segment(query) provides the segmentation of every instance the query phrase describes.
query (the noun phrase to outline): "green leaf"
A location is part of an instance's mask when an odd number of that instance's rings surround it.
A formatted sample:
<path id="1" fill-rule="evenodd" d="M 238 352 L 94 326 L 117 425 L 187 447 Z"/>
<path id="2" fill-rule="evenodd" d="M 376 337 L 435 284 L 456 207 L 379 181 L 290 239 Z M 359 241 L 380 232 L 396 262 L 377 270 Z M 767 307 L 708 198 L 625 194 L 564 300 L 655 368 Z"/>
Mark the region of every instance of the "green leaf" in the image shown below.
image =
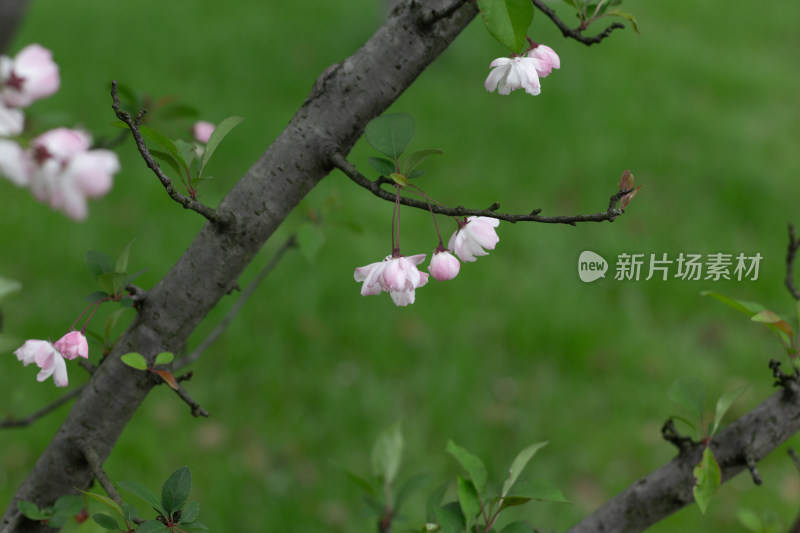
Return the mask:
<path id="1" fill-rule="evenodd" d="M 174 354 L 171 352 L 160 352 L 156 357 L 155 361 L 154 366 L 161 365 L 165 365 L 171 363 L 174 359 Z"/>
<path id="2" fill-rule="evenodd" d="M 703 296 L 710 296 L 720 301 L 742 313 L 750 317 L 761 311 L 765 310 L 763 305 L 759 303 L 733 299 L 713 291 L 703 291 L 699 294 Z"/>
<path id="3" fill-rule="evenodd" d="M 173 156 L 167 152 L 151 149 L 150 151 L 151 155 L 158 159 L 159 161 L 168 165 L 174 172 L 177 177 L 183 180 L 185 177 L 184 171 L 181 166 L 178 160 Z"/>
<path id="4" fill-rule="evenodd" d="M 53 506 L 53 510 L 54 514 L 62 514 L 71 517 L 78 513 L 83 507 L 83 501 L 79 496 L 72 494 L 66 494 L 59 497 L 55 502 Z"/>
<path id="5" fill-rule="evenodd" d="M 209 139 L 204 152 L 199 174 L 202 174 L 204 168 L 221 142 L 230 132 L 234 128 L 244 120 L 243 117 L 233 116 L 223 120 L 216 126 Z"/>
<path id="6" fill-rule="evenodd" d="M 199 502 L 195 501 L 187 503 L 182 512 L 181 515 L 180 523 L 187 524 L 195 521 L 199 517 L 200 507 Z"/>
<path id="7" fill-rule="evenodd" d="M 114 263 L 111 258 L 104 253 L 90 250 L 85 254 L 85 260 L 88 270 L 96 280 L 102 274 L 114 271 Z"/>
<path id="8" fill-rule="evenodd" d="M 392 159 L 397 160 L 407 147 L 414 135 L 415 131 L 414 121 L 410 114 L 401 113 L 397 114 L 385 114 L 370 121 L 365 128 L 365 139 L 374 148 Z"/>
<path id="9" fill-rule="evenodd" d="M 352 482 L 360 488 L 367 494 L 371 496 L 375 496 L 375 489 L 369 481 L 348 469 L 342 465 L 334 461 L 331 461 L 331 464 L 335 467 L 343 471 Z"/>
<path id="10" fill-rule="evenodd" d="M 407 499 L 422 486 L 428 483 L 433 475 L 426 473 L 420 473 L 406 480 L 399 488 L 396 495 L 394 503 L 393 512 L 398 514 Z"/>
<path id="11" fill-rule="evenodd" d="M 721 483 L 721 472 L 718 464 L 710 448 L 706 446 L 701 461 L 693 470 L 693 475 L 695 479 L 695 484 L 693 490 L 694 497 L 702 513 L 705 514 L 707 508 L 713 495 Z"/>
<path id="12" fill-rule="evenodd" d="M 121 529 L 118 522 L 114 517 L 107 515 L 103 513 L 96 513 L 92 515 L 92 519 L 99 525 L 105 529 L 110 530 L 117 530 Z"/>
<path id="13" fill-rule="evenodd" d="M 542 448 L 548 444 L 548 441 L 535 443 L 527 447 L 520 451 L 512 463 L 509 471 L 509 475 L 504 484 L 501 494 L 502 498 L 506 496 L 531 458 Z"/>
<path id="14" fill-rule="evenodd" d="M 194 107 L 186 104 L 176 103 L 172 102 L 161 106 L 157 111 L 159 118 L 163 120 L 188 119 L 196 119 L 199 115 L 199 111 Z"/>
<path id="15" fill-rule="evenodd" d="M 135 241 L 135 239 L 129 242 L 123 249 L 117 259 L 114 271 L 122 273 L 126 273 L 127 271 L 129 258 L 130 254 L 130 250 L 132 245 Z"/>
<path id="16" fill-rule="evenodd" d="M 126 309 L 123 307 L 116 310 L 110 313 L 106 319 L 105 324 L 104 330 L 105 334 L 105 339 L 109 339 L 114 328 L 118 322 L 120 317 Z"/>
<path id="17" fill-rule="evenodd" d="M 196 147 L 194 144 L 178 139 L 177 138 L 174 142 L 177 150 L 182 160 L 186 162 L 187 166 L 191 166 L 195 159 L 196 155 Z"/>
<path id="18" fill-rule="evenodd" d="M 308 262 L 313 263 L 326 240 L 325 234 L 319 224 L 314 223 L 310 221 L 306 221 L 297 229 L 297 242 L 300 252 Z"/>
<path id="19" fill-rule="evenodd" d="M 527 522 L 523 521 L 519 521 L 510 523 L 503 528 L 499 533 L 531 533 L 535 531 L 532 528 Z"/>
<path id="20" fill-rule="evenodd" d="M 483 493 L 485 489 L 488 474 L 485 466 L 481 459 L 456 444 L 451 439 L 446 446 L 446 451 L 451 454 L 468 473 L 476 488 L 479 494 Z"/>
<path id="21" fill-rule="evenodd" d="M 17 505 L 23 515 L 30 519 L 35 520 L 41 520 L 50 518 L 51 515 L 43 512 L 35 503 L 26 501 L 18 500 Z"/>
<path id="22" fill-rule="evenodd" d="M 705 402 L 705 387 L 703 383 L 700 379 L 693 376 L 687 376 L 675 380 L 670 387 L 667 394 L 669 400 L 675 404 L 686 409 L 698 420 L 702 419 Z"/>
<path id="23" fill-rule="evenodd" d="M 373 446 L 371 454 L 371 462 L 374 475 L 386 483 L 392 483 L 396 477 L 402 460 L 403 440 L 400 424 L 398 423 L 388 428 L 381 433 Z"/>
<path id="24" fill-rule="evenodd" d="M 618 9 L 614 9 L 606 12 L 606 16 L 618 16 L 623 18 L 627 20 L 631 23 L 633 29 L 637 34 L 641 35 L 639 30 L 637 21 L 633 15 L 629 13 L 622 11 Z"/>
<path id="25" fill-rule="evenodd" d="M 542 480 L 533 480 L 521 486 L 517 485 L 513 496 L 509 496 L 508 499 L 521 497 L 533 500 L 557 503 L 571 503 L 564 496 L 561 490 L 553 486 L 549 482 Z"/>
<path id="26" fill-rule="evenodd" d="M 159 533 L 167 531 L 167 526 L 161 522 L 154 520 L 150 520 L 145 522 L 144 522 L 135 529 L 136 533 Z"/>
<path id="27" fill-rule="evenodd" d="M 751 317 L 751 321 L 763 323 L 772 329 L 775 333 L 779 335 L 786 344 L 791 344 L 791 340 L 794 336 L 793 328 L 790 325 L 774 312 L 767 310 L 757 313 Z"/>
<path id="28" fill-rule="evenodd" d="M 121 356 L 121 361 L 125 364 L 135 369 L 140 370 L 148 370 L 147 360 L 140 354 L 135 352 L 131 352 Z"/>
<path id="29" fill-rule="evenodd" d="M 743 385 L 723 394 L 718 400 L 716 406 L 714 425 L 710 437 L 717 433 L 716 432 L 720 424 L 722 419 L 731 406 L 749 387 L 749 385 Z"/>
<path id="30" fill-rule="evenodd" d="M 14 292 L 21 290 L 22 286 L 21 282 L 14 280 L 8 278 L 0 277 L 0 299 L 1 299 Z"/>
<path id="31" fill-rule="evenodd" d="M 208 531 L 208 527 L 200 521 L 196 520 L 191 523 L 187 524 L 183 524 L 183 529 L 188 533 L 200 532 L 204 532 Z"/>
<path id="32" fill-rule="evenodd" d="M 388 177 L 392 173 L 396 172 L 396 168 L 394 163 L 385 158 L 373 157 L 369 157 L 368 162 L 380 175 Z"/>
<path id="33" fill-rule="evenodd" d="M 124 520 L 129 523 L 135 520 L 138 516 L 138 512 L 136 508 L 131 504 L 123 501 L 122 506 L 122 515 Z"/>
<path id="34" fill-rule="evenodd" d="M 401 174 L 397 173 L 392 173 L 391 175 L 390 173 L 390 177 L 398 186 L 399 184 L 402 188 L 408 184 L 407 177 Z"/>
<path id="35" fill-rule="evenodd" d="M 108 272 L 98 275 L 97 280 L 98 284 L 102 290 L 114 296 L 119 295 L 125 286 L 126 274 L 119 272 Z"/>
<path id="36" fill-rule="evenodd" d="M 427 158 L 433 155 L 442 155 L 444 152 L 440 149 L 427 149 L 423 150 L 417 151 L 408 155 L 403 162 L 401 168 L 401 173 L 409 177 L 410 178 L 413 170 Z"/>
<path id="37" fill-rule="evenodd" d="M 454 501 L 449 503 L 444 506 L 435 508 L 435 514 L 436 522 L 441 526 L 444 533 L 461 533 L 465 530 L 466 524 L 459 503 Z"/>
<path id="38" fill-rule="evenodd" d="M 143 136 L 155 142 L 165 150 L 176 162 L 180 167 L 179 175 L 183 178 L 188 174 L 188 163 L 184 160 L 174 142 L 159 132 L 147 126 L 141 126 L 140 131 Z"/>
<path id="39" fill-rule="evenodd" d="M 80 491 L 84 494 L 100 502 L 110 508 L 116 512 L 121 516 L 124 516 L 122 509 L 118 504 L 107 496 L 91 492 L 85 491 Z"/>
<path id="40" fill-rule="evenodd" d="M 133 481 L 121 481 L 117 484 L 121 489 L 136 495 L 158 512 L 163 515 L 167 514 L 163 508 L 159 499 L 152 491 L 140 483 Z"/>
<path id="41" fill-rule="evenodd" d="M 97 301 L 110 296 L 109 294 L 103 291 L 94 291 L 85 297 L 85 301 L 93 303 Z"/>
<path id="42" fill-rule="evenodd" d="M 739 508 L 736 512 L 736 517 L 742 526 L 753 533 L 763 533 L 765 526 L 762 520 L 755 512 L 750 509 L 744 508 Z"/>
<path id="43" fill-rule="evenodd" d="M 485 24 L 489 32 L 495 39 L 515 53 L 520 53 L 527 42 L 527 30 L 533 20 L 533 6 L 530 0 L 478 0 L 478 6 Z"/>
<path id="44" fill-rule="evenodd" d="M 161 501 L 163 506 L 167 513 L 171 515 L 182 508 L 188 499 L 191 489 L 192 482 L 191 473 L 188 467 L 181 467 L 170 475 L 162 487 L 162 492 Z"/>
<path id="45" fill-rule="evenodd" d="M 439 508 L 442 500 L 449 486 L 449 482 L 445 482 L 432 491 L 426 501 L 426 520 L 433 523 L 436 519 L 435 511 Z"/>
<path id="46" fill-rule="evenodd" d="M 478 516 L 481 510 L 478 494 L 474 485 L 471 480 L 466 480 L 459 475 L 457 477 L 457 491 L 459 503 L 465 519 L 467 529 L 474 523 L 474 519 Z"/>

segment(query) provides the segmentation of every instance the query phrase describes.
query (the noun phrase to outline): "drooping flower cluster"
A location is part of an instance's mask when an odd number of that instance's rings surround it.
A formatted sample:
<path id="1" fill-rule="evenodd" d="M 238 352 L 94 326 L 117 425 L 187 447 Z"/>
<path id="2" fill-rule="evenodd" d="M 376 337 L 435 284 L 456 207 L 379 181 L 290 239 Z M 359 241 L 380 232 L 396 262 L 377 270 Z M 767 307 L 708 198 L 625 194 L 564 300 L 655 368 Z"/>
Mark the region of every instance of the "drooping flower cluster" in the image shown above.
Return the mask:
<path id="1" fill-rule="evenodd" d="M 1 138 L 20 135 L 24 129 L 24 115 L 21 109 L 38 99 L 51 95 L 58 90 L 60 83 L 58 67 L 52 60 L 51 52 L 36 43 L 23 48 L 14 59 L 0 55 L 0 173 L 17 186 L 29 188 L 36 199 L 76 220 L 84 220 L 87 216 L 87 199 L 102 196 L 111 189 L 112 175 L 120 170 L 117 155 L 107 150 L 91 150 L 91 137 L 83 131 L 64 128 L 53 129 L 29 141 L 26 148 L 14 140 Z"/>
<path id="2" fill-rule="evenodd" d="M 548 46 L 539 44 L 529 50 L 526 55 L 509 58 L 505 57 L 496 59 L 490 64 L 491 71 L 485 81 L 484 86 L 490 92 L 496 91 L 502 95 L 507 95 L 511 92 L 518 89 L 524 89 L 527 94 L 536 95 L 541 93 L 540 77 L 545 77 L 551 73 L 552 69 L 560 69 L 560 60 L 557 54 Z"/>
<path id="3" fill-rule="evenodd" d="M 69 384 L 65 359 L 71 360 L 79 357 L 88 358 L 88 344 L 85 336 L 80 331 L 70 331 L 54 344 L 44 340 L 29 339 L 19 348 L 14 353 L 25 366 L 34 363 L 41 369 L 37 377 L 37 381 L 41 382 L 52 376 L 56 387 L 65 387 Z"/>
<path id="4" fill-rule="evenodd" d="M 417 266 L 425 260 L 426 254 L 420 254 L 407 257 L 400 255 L 398 251 L 386 257 L 383 261 L 356 268 L 354 275 L 355 282 L 363 282 L 361 295 L 375 295 L 387 291 L 396 305 L 404 306 L 415 302 L 415 289 L 423 286 L 428 282 L 429 274 L 419 271 Z M 497 219 L 473 216 L 458 222 L 459 228 L 451 237 L 447 249 L 440 244 L 435 250 L 428 268 L 431 276 L 438 281 L 452 280 L 459 273 L 460 263 L 450 252 L 454 252 L 462 261 L 469 262 L 475 261 L 476 257 L 489 254 L 484 249 L 493 250 L 499 240 L 495 230 L 499 223 Z"/>

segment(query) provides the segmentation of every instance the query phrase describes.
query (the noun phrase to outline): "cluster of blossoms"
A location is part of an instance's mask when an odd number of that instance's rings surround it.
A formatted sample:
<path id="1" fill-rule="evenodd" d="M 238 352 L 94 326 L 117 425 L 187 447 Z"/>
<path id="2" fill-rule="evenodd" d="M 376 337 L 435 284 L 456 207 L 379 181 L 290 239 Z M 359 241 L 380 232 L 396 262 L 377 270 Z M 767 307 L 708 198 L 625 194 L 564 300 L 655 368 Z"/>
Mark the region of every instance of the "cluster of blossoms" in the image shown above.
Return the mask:
<path id="1" fill-rule="evenodd" d="M 37 381 L 42 382 L 52 375 L 56 387 L 66 387 L 68 383 L 68 378 L 65 359 L 71 360 L 79 357 L 88 358 L 88 341 L 82 332 L 72 330 L 54 343 L 43 340 L 28 340 L 18 349 L 14 353 L 25 366 L 34 363 L 41 369 L 37 377 Z"/>
<path id="2" fill-rule="evenodd" d="M 495 59 L 490 65 L 491 71 L 484 84 L 486 89 L 491 92 L 496 91 L 502 95 L 507 95 L 511 92 L 518 89 L 524 89 L 527 94 L 538 95 L 542 91 L 539 78 L 548 76 L 554 68 L 560 69 L 560 58 L 549 46 L 538 44 L 533 47 L 523 56 L 506 57 Z"/>
<path id="3" fill-rule="evenodd" d="M 404 306 L 415 302 L 415 289 L 423 286 L 428 282 L 429 274 L 418 270 L 417 266 L 425 260 L 426 254 L 421 254 L 405 257 L 396 250 L 393 254 L 386 257 L 383 261 L 356 268 L 354 275 L 355 281 L 363 283 L 361 290 L 361 295 L 375 295 L 387 291 L 396 305 Z M 499 240 L 495 230 L 499 223 L 497 219 L 486 217 L 470 217 L 466 220 L 458 220 L 459 228 L 451 237 L 446 250 L 441 243 L 435 250 L 428 269 L 431 275 L 438 281 L 452 280 L 460 271 L 460 263 L 450 252 L 454 252 L 463 262 L 474 262 L 477 256 L 489 255 L 484 249 L 493 250 Z"/>
<path id="4" fill-rule="evenodd" d="M 119 163 L 116 154 L 108 150 L 91 149 L 91 138 L 86 132 L 64 128 L 53 129 L 27 142 L 26 147 L 13 140 L 4 137 L 19 136 L 23 131 L 26 123 L 22 109 L 36 100 L 54 94 L 60 86 L 59 72 L 50 52 L 36 43 L 23 48 L 14 59 L 0 55 L 0 173 L 19 187 L 28 187 L 36 199 L 76 220 L 84 220 L 87 216 L 87 199 L 102 196 L 111 189 L 112 175 L 119 171 Z"/>

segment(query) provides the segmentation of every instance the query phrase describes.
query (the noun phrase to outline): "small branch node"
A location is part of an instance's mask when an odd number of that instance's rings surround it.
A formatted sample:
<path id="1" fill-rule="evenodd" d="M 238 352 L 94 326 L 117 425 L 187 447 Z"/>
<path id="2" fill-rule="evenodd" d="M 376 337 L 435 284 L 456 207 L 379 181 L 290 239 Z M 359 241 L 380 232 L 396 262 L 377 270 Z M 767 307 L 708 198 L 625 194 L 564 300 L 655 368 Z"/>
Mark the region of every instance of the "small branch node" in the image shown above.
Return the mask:
<path id="1" fill-rule="evenodd" d="M 420 28 L 426 28 L 442 19 L 450 17 L 462 7 L 466 2 L 466 0 L 454 0 L 452 3 L 438 10 L 430 10 L 427 14 L 422 16 L 418 21 Z"/>
<path id="2" fill-rule="evenodd" d="M 748 450 L 745 455 L 746 464 L 755 485 L 760 486 L 764 483 L 758 471 L 757 467 L 757 463 L 751 451 Z"/>
<path id="3" fill-rule="evenodd" d="M 190 407 L 192 416 L 197 417 L 209 417 L 209 413 L 196 402 L 188 393 L 184 388 L 179 385 L 177 389 L 173 389 L 180 398 Z"/>
<path id="4" fill-rule="evenodd" d="M 680 435 L 675 427 L 673 419 L 668 419 L 661 428 L 662 438 L 677 447 L 680 453 L 682 453 L 688 450 L 697 444 L 689 437 Z"/>

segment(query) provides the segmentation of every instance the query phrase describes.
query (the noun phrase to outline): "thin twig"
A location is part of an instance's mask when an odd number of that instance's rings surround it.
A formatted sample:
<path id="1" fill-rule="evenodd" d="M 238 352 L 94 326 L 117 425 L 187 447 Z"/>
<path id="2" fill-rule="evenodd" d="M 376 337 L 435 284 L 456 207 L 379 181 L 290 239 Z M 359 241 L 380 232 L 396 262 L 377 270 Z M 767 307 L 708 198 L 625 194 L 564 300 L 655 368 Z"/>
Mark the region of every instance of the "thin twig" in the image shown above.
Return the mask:
<path id="1" fill-rule="evenodd" d="M 556 15 L 555 11 L 545 4 L 543 0 L 532 0 L 533 4 L 553 21 L 565 37 L 574 39 L 588 46 L 593 44 L 597 44 L 609 36 L 616 29 L 624 29 L 625 25 L 619 22 L 615 22 L 610 25 L 602 32 L 592 37 L 587 37 L 582 34 L 582 28 L 571 29 Z"/>
<path id="2" fill-rule="evenodd" d="M 198 359 L 219 337 L 227 328 L 247 301 L 255 291 L 261 282 L 275 267 L 283 256 L 288 250 L 296 245 L 296 236 L 293 234 L 286 239 L 267 264 L 248 285 L 235 302 L 221 321 L 197 347 L 188 355 L 176 361 L 173 368 L 178 369 L 190 364 Z"/>
<path id="3" fill-rule="evenodd" d="M 787 251 L 785 284 L 790 293 L 796 300 L 800 300 L 800 292 L 795 286 L 793 273 L 795 260 L 797 251 L 800 246 L 800 239 L 796 238 L 794 226 L 789 223 L 789 242 Z"/>
<path id="4" fill-rule="evenodd" d="M 757 461 L 749 450 L 745 455 L 746 464 L 755 485 L 760 486 L 764 483 L 758 471 L 757 466 Z"/>
<path id="5" fill-rule="evenodd" d="M 127 111 L 121 110 L 121 104 L 117 92 L 117 81 L 112 81 L 111 95 L 113 102 L 112 107 L 117 117 L 127 125 L 131 132 L 138 149 L 146 164 L 158 178 L 171 198 L 185 208 L 196 212 L 203 216 L 212 223 L 222 223 L 222 217 L 213 209 L 190 197 L 183 195 L 176 190 L 171 179 L 163 172 L 158 164 L 154 159 L 146 145 L 140 130 L 141 125 L 146 109 L 141 109 L 134 119 Z"/>
<path id="6" fill-rule="evenodd" d="M 541 209 L 537 209 L 528 214 L 509 214 L 496 212 L 500 205 L 496 203 L 484 210 L 470 209 L 459 206 L 454 208 L 438 205 L 429 205 L 425 202 L 405 197 L 400 197 L 400 204 L 448 216 L 481 216 L 495 218 L 513 223 L 526 221 L 533 222 L 575 225 L 580 222 L 595 222 L 612 221 L 625 212 L 615 207 L 620 198 L 632 190 L 623 189 L 614 194 L 610 199 L 607 211 L 592 214 L 565 216 L 540 216 Z M 334 152 L 330 156 L 331 163 L 357 184 L 383 199 L 392 202 L 396 202 L 396 193 L 387 191 L 381 188 L 382 183 L 394 183 L 390 180 L 382 179 L 373 182 L 364 176 L 338 152 Z"/>
<path id="7" fill-rule="evenodd" d="M 89 443 L 85 443 L 81 446 L 81 450 L 94 476 L 111 499 L 121 506 L 123 502 L 121 496 L 113 485 L 110 479 L 104 471 L 102 462 L 96 450 Z"/>
<path id="8" fill-rule="evenodd" d="M 179 383 L 177 389 L 173 389 L 180 398 L 190 407 L 192 416 L 197 417 L 209 417 L 209 413 L 194 400 Z M 185 376 L 183 380 L 188 379 Z"/>
<path id="9" fill-rule="evenodd" d="M 16 428 L 25 427 L 31 424 L 40 418 L 51 412 L 67 402 L 80 395 L 86 385 L 81 385 L 47 406 L 22 419 L 9 419 L 4 421 L 0 421 L 0 428 Z"/>

